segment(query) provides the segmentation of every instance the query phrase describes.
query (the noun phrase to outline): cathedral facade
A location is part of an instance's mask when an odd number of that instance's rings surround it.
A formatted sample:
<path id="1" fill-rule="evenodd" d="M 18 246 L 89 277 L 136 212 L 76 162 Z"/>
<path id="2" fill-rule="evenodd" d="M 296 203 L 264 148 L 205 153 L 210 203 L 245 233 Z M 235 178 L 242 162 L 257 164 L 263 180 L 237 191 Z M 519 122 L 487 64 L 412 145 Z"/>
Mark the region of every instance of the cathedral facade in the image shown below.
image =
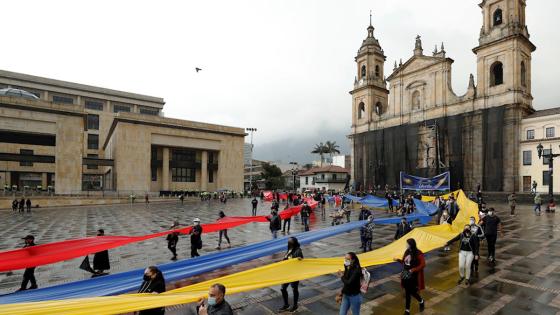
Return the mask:
<path id="1" fill-rule="evenodd" d="M 478 46 L 472 49 L 477 58 L 477 70 L 476 77 L 471 73 L 467 92 L 463 95 L 454 94 L 451 85 L 451 75 L 453 60 L 447 56 L 443 44 L 430 54 L 425 54 L 420 36 L 416 37 L 413 54 L 406 62 L 395 63 L 390 74 L 385 76 L 386 57 L 379 42 L 374 35 L 374 27 L 370 24 L 367 37 L 363 42 L 356 56 L 357 74 L 352 92 L 352 128 L 350 137 L 352 152 L 352 175 L 355 190 L 363 190 L 379 185 L 399 186 L 399 171 L 419 176 L 432 176 L 445 171 L 451 171 L 452 188 L 474 189 L 480 184 L 485 190 L 500 191 L 519 191 L 519 151 L 521 120 L 533 112 L 531 89 L 531 56 L 536 48 L 530 41 L 525 19 L 526 0 L 484 0 L 479 5 L 482 10 L 483 19 Z"/>

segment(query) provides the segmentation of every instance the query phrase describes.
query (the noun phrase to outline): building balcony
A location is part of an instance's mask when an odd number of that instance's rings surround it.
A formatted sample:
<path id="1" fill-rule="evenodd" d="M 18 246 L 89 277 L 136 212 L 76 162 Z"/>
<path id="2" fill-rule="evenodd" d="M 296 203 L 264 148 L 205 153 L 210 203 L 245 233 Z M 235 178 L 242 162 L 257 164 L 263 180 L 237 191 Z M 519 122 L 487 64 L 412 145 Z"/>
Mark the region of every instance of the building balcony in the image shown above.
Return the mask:
<path id="1" fill-rule="evenodd" d="M 318 184 L 329 183 L 333 184 L 336 183 L 346 183 L 346 179 L 338 179 L 326 178 L 324 179 L 315 179 L 315 181 L 314 182 Z"/>

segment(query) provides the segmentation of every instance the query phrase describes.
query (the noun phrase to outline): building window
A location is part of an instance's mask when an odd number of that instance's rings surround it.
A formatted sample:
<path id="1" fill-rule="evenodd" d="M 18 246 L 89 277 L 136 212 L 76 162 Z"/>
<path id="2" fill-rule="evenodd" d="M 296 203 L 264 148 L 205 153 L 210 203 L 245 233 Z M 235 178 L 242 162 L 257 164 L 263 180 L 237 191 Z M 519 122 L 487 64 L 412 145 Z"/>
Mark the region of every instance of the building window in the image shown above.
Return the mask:
<path id="1" fill-rule="evenodd" d="M 172 168 L 172 181 L 175 182 L 195 182 L 196 180 L 196 170 L 192 168 Z"/>
<path id="2" fill-rule="evenodd" d="M 546 186 L 550 185 L 549 176 L 549 171 L 543 171 L 543 186 Z"/>
<path id="3" fill-rule="evenodd" d="M 151 169 L 151 181 L 157 181 L 157 166 L 152 166 Z"/>
<path id="4" fill-rule="evenodd" d="M 376 65 L 375 68 L 375 76 L 378 77 L 380 76 L 380 69 L 379 65 Z"/>
<path id="5" fill-rule="evenodd" d="M 104 105 L 103 101 L 91 100 L 86 99 L 85 102 L 85 108 L 88 109 L 94 110 L 103 111 Z"/>
<path id="6" fill-rule="evenodd" d="M 208 173 L 208 181 L 209 183 L 213 183 L 214 181 L 214 172 L 215 171 L 211 170 Z"/>
<path id="7" fill-rule="evenodd" d="M 172 152 L 172 160 L 175 161 L 179 161 L 196 162 L 196 151 L 184 149 L 173 149 Z"/>
<path id="8" fill-rule="evenodd" d="M 332 174 L 332 180 L 336 180 L 337 179 L 337 175 L 336 174 Z"/>
<path id="9" fill-rule="evenodd" d="M 525 62 L 522 61 L 521 64 L 521 85 L 525 87 L 526 85 L 526 69 Z"/>
<path id="10" fill-rule="evenodd" d="M 503 21 L 502 11 L 501 9 L 498 9 L 494 12 L 493 17 L 493 24 L 494 26 L 501 25 Z"/>
<path id="11" fill-rule="evenodd" d="M 321 179 L 324 180 L 325 178 L 325 174 L 321 174 Z"/>
<path id="12" fill-rule="evenodd" d="M 69 96 L 55 95 L 53 95 L 52 98 L 52 102 L 56 103 L 69 104 L 74 104 L 74 98 Z"/>
<path id="13" fill-rule="evenodd" d="M 495 86 L 503 84 L 503 66 L 501 62 L 496 62 L 491 66 L 490 71 L 490 84 L 491 86 Z"/>
<path id="14" fill-rule="evenodd" d="M 113 106 L 113 111 L 114 113 L 123 112 L 131 112 L 131 107 L 127 105 L 123 105 L 115 104 Z"/>
<path id="15" fill-rule="evenodd" d="M 33 154 L 33 150 L 24 149 L 20 149 L 20 155 L 28 156 L 32 156 Z M 33 162 L 23 161 L 19 162 L 20 166 L 33 166 Z"/>
<path id="16" fill-rule="evenodd" d="M 90 149 L 97 150 L 99 146 L 99 135 L 95 134 L 88 134 L 88 140 L 87 138 L 88 144 L 88 149 Z"/>
<path id="17" fill-rule="evenodd" d="M 89 158 L 93 158 L 97 159 L 99 157 L 98 154 L 87 154 L 88 159 Z M 87 165 L 87 169 L 98 169 L 98 165 Z"/>
<path id="18" fill-rule="evenodd" d="M 364 118 L 365 114 L 365 104 L 362 102 L 361 102 L 358 107 L 358 119 L 360 119 Z"/>
<path id="19" fill-rule="evenodd" d="M 532 152 L 530 151 L 523 151 L 523 165 L 531 165 L 532 163 Z"/>
<path id="20" fill-rule="evenodd" d="M 364 65 L 361 66 L 360 78 L 362 79 L 366 77 L 366 66 Z"/>
<path id="21" fill-rule="evenodd" d="M 549 165 L 549 157 L 544 157 L 551 154 L 552 152 L 552 150 L 550 149 L 544 149 L 542 155 L 543 153 L 542 159 L 543 157 L 543 165 Z"/>
<path id="22" fill-rule="evenodd" d="M 526 133 L 527 140 L 531 140 L 535 138 L 535 130 L 531 129 L 529 130 L 527 130 L 527 135 Z"/>
<path id="23" fill-rule="evenodd" d="M 546 138 L 554 138 L 555 136 L 555 128 L 553 127 L 549 127 L 545 129 Z"/>
<path id="24" fill-rule="evenodd" d="M 140 114 L 150 115 L 154 115 L 155 116 L 159 115 L 159 109 L 155 109 L 151 108 L 141 107 L 140 110 Z"/>
<path id="25" fill-rule="evenodd" d="M 420 97 L 420 93 L 419 91 L 415 91 L 412 95 L 412 102 L 413 108 L 418 109 L 420 109 L 420 104 L 421 102 Z"/>
<path id="26" fill-rule="evenodd" d="M 382 113 L 382 106 L 381 102 L 377 102 L 375 106 L 375 110 L 376 114 L 380 116 Z"/>
<path id="27" fill-rule="evenodd" d="M 309 177 L 306 176 L 305 179 L 305 184 L 308 185 L 309 183 Z"/>
<path id="28" fill-rule="evenodd" d="M 95 130 L 99 130 L 99 116 L 97 115 L 88 114 L 87 117 L 87 128 L 90 129 Z"/>

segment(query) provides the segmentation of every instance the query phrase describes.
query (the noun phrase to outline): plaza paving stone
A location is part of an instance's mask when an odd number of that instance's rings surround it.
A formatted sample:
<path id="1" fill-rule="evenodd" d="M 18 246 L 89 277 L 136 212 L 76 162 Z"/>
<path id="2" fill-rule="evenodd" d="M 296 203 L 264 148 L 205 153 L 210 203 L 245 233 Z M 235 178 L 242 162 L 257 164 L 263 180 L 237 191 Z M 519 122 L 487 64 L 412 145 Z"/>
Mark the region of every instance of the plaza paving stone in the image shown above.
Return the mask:
<path id="1" fill-rule="evenodd" d="M 426 314 L 560 314 L 560 233 L 557 215 L 544 213 L 539 217 L 533 215 L 530 206 L 518 206 L 518 216 L 510 217 L 505 204 L 494 204 L 504 224 L 505 235 L 497 241 L 497 265 L 491 266 L 485 262 L 486 246 L 481 249 L 482 260 L 478 276 L 470 287 L 464 285 L 458 286 L 457 246 L 448 253 L 438 250 L 427 255 L 426 281 L 427 289 L 421 293 L 426 300 Z M 220 209 L 233 216 L 250 214 L 250 199 L 231 199 L 225 205 L 217 201 L 202 202 L 195 198 L 186 200 L 184 206 L 174 200 L 162 203 L 54 208 L 36 210 L 31 214 L 20 215 L 6 211 L 0 212 L 0 250 L 16 249 L 22 245 L 20 238 L 28 234 L 35 234 L 37 244 L 95 235 L 97 228 L 104 228 L 108 235 L 141 235 L 167 229 L 174 219 L 185 224 L 197 216 L 205 223 L 214 222 Z M 362 306 L 362 314 L 403 314 L 404 300 L 398 277 L 400 269 L 397 263 L 371 268 L 373 281 Z M 164 238 L 158 238 L 110 250 L 112 273 L 168 262 L 170 257 Z M 300 314 L 339 314 L 334 298 L 341 287 L 341 281 L 334 275 L 327 275 L 300 282 Z M 226 297 L 238 314 L 273 314 L 282 303 L 279 286 Z M 340 256 L 349 251 L 359 251 L 359 231 L 353 231 L 303 246 L 304 257 L 325 257 Z M 77 269 L 83 257 L 59 263 L 38 267 L 36 273 L 39 285 L 43 287 L 88 278 L 89 274 Z M 170 289 L 253 268 L 282 259 L 282 252 L 187 279 L 167 284 Z M 264 223 L 254 223 L 229 230 L 233 247 L 270 239 L 268 225 Z M 18 289 L 23 270 L 0 274 L 0 295 Z M 380 247 L 392 242 L 394 234 L 394 226 L 378 226 L 374 234 L 374 247 Z M 328 208 L 324 216 L 318 211 L 311 223 L 312 230 L 330 226 Z M 203 235 L 203 254 L 214 251 L 217 244 L 217 233 Z M 194 304 L 169 307 L 166 314 L 195 314 Z M 183 235 L 178 244 L 179 260 L 189 257 L 189 238 Z M 292 233 L 304 230 L 297 216 L 292 222 Z M 268 214 L 270 205 L 262 202 L 259 206 L 259 214 Z M 413 301 L 412 313 L 418 312 L 418 305 Z M 385 215 L 384 211 L 376 211 L 377 218 Z M 357 219 L 358 211 L 354 211 L 352 220 Z"/>

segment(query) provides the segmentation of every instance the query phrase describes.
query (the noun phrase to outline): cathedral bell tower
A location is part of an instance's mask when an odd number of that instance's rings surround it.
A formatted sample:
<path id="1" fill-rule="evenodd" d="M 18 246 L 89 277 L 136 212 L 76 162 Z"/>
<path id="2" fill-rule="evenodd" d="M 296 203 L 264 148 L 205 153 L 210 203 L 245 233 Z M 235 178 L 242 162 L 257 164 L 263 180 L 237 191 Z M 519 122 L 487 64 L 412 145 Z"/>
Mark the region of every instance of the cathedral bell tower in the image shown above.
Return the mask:
<path id="1" fill-rule="evenodd" d="M 526 24 L 525 18 L 526 0 L 484 0 L 478 5 L 482 8 L 483 24 L 480 32 L 479 45 L 472 50 L 477 56 L 477 95 L 487 98 L 483 108 L 496 106 L 500 104 L 519 104 L 530 109 L 532 105 L 531 84 L 531 55 L 536 48 L 529 38 L 530 36 Z"/>
<path id="2" fill-rule="evenodd" d="M 352 125 L 353 133 L 359 133 L 375 129 L 377 123 L 387 111 L 388 103 L 388 91 L 386 87 L 386 83 L 384 75 L 384 65 L 386 57 L 378 41 L 374 36 L 374 28 L 371 22 L 371 13 L 370 16 L 370 24 L 367 29 L 368 35 L 363 41 L 355 59 L 357 66 L 357 73 L 354 84 L 354 88 L 350 93 L 353 99 L 352 104 Z"/>

